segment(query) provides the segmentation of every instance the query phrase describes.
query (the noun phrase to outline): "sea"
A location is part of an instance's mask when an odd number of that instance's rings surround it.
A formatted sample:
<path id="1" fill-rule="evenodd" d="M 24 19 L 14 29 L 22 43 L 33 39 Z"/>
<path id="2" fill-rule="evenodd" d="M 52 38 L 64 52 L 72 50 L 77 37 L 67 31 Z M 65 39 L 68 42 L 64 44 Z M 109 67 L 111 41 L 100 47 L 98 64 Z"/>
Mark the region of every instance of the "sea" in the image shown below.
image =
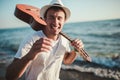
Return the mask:
<path id="1" fill-rule="evenodd" d="M 82 22 L 66 23 L 64 26 L 62 31 L 67 34 L 70 38 L 74 39 L 78 38 L 82 40 L 84 44 L 84 48 L 87 53 L 89 54 L 92 59 L 92 63 L 98 64 L 104 66 L 111 68 L 118 68 L 120 71 L 120 19 L 115 19 L 111 20 L 106 20 L 96 21 Z M 35 32 L 30 26 L 24 26 L 20 28 L 1 29 L 0 30 L 0 63 L 5 63 L 13 59 L 13 58 L 17 51 L 22 40 L 29 35 Z M 78 58 L 77 56 L 77 61 L 84 61 L 82 57 L 80 55 Z"/>

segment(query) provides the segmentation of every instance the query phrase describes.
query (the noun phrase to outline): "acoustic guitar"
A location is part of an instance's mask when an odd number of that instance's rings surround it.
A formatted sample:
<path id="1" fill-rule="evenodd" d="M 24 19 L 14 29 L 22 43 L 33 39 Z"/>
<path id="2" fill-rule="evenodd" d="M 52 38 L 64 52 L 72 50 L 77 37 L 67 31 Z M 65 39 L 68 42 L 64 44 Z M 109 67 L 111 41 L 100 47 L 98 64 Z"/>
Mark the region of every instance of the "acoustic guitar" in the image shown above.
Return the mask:
<path id="1" fill-rule="evenodd" d="M 40 18 L 40 9 L 36 7 L 30 5 L 22 4 L 17 4 L 16 7 L 14 15 L 21 20 L 29 24 L 33 30 L 38 31 L 39 30 L 43 30 L 46 26 L 47 25 L 45 21 L 44 20 Z M 83 48 L 81 49 L 76 49 L 80 54 L 83 58 L 85 60 L 89 62 L 91 62 L 92 61 L 90 57 L 85 51 Z M 72 39 L 65 34 L 61 32 L 60 31 L 60 35 L 62 35 L 63 36 L 71 42 L 74 41 Z"/>

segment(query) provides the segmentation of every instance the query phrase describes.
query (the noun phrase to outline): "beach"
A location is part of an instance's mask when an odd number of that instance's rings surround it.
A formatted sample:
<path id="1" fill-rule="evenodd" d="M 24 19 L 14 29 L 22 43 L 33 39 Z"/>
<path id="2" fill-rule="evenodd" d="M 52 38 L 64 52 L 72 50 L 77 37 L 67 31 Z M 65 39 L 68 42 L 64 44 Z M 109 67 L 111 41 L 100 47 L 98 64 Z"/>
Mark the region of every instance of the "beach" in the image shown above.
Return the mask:
<path id="1" fill-rule="evenodd" d="M 82 57 L 78 54 L 78 56 L 74 63 L 70 65 L 66 65 L 62 64 L 62 67 L 60 73 L 60 79 L 63 80 L 120 80 L 120 19 L 117 19 L 113 20 L 108 20 L 85 22 L 67 23 L 63 28 L 63 32 L 70 36 L 73 39 L 78 38 L 82 40 L 84 44 L 84 48 L 86 52 L 87 52 L 92 59 L 92 62 L 89 63 L 89 62 L 84 61 Z M 0 29 L 0 80 L 5 80 L 6 67 L 9 65 L 14 58 L 14 56 L 16 53 L 18 49 L 20 44 L 24 38 L 31 34 L 35 32 L 29 27 L 31 26 L 28 26 L 19 28 L 4 29 Z M 21 80 L 23 80 L 22 78 Z"/>
<path id="2" fill-rule="evenodd" d="M 62 65 L 62 68 L 60 72 L 60 79 L 63 80 L 120 80 L 120 69 L 118 70 L 117 68 L 113 69 L 103 67 L 99 65 L 91 63 L 85 62 L 81 61 L 83 62 L 76 61 L 71 65 Z M 8 64 L 10 64 L 11 60 L 9 63 L 2 63 L 0 65 L 0 80 L 5 80 L 6 66 L 7 68 Z M 90 66 L 88 66 L 85 67 L 86 63 L 87 64 Z M 21 78 L 20 80 L 25 80 Z M 90 64 L 92 65 L 91 67 Z"/>
<path id="3" fill-rule="evenodd" d="M 61 75 L 61 79 L 64 80 L 119 80 L 120 78 L 120 70 L 119 68 L 115 68 L 113 69 L 112 67 L 112 69 L 98 64 L 86 62 L 84 61 L 75 61 L 72 65 L 68 66 L 63 65 L 62 68 Z"/>

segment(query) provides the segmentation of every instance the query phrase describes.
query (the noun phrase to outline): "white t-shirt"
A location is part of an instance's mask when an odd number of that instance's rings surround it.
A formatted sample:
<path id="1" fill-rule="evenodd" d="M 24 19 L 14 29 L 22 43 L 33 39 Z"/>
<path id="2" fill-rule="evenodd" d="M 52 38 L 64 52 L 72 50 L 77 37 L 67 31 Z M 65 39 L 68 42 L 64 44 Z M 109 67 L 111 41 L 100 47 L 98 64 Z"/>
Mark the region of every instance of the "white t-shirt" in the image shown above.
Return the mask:
<path id="1" fill-rule="evenodd" d="M 70 51 L 69 42 L 69 41 L 62 36 L 60 36 L 58 40 L 53 42 L 52 51 L 48 52 L 49 53 L 45 52 L 41 52 L 35 60 L 31 61 L 31 62 L 26 71 L 25 80 L 59 80 L 59 76 L 60 70 L 64 55 L 66 51 Z M 39 32 L 35 32 L 31 37 L 29 37 L 23 41 L 19 48 L 19 49 L 16 54 L 15 57 L 15 58 L 19 58 L 19 59 L 26 55 L 28 53 L 32 46 L 35 41 L 41 38 L 46 37 L 44 33 L 41 31 L 37 31 Z"/>

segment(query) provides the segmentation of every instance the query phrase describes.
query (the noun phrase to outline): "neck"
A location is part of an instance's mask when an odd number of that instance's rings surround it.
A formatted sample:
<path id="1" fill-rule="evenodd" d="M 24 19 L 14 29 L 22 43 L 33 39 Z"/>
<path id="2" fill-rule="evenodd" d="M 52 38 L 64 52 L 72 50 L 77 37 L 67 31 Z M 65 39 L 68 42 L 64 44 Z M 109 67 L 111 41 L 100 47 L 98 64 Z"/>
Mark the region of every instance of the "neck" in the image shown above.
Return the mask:
<path id="1" fill-rule="evenodd" d="M 53 40 L 57 40 L 59 38 L 59 34 L 53 35 L 55 34 L 49 34 L 48 31 L 44 30 L 43 29 L 43 33 L 47 36 L 45 37 L 49 38 Z"/>

